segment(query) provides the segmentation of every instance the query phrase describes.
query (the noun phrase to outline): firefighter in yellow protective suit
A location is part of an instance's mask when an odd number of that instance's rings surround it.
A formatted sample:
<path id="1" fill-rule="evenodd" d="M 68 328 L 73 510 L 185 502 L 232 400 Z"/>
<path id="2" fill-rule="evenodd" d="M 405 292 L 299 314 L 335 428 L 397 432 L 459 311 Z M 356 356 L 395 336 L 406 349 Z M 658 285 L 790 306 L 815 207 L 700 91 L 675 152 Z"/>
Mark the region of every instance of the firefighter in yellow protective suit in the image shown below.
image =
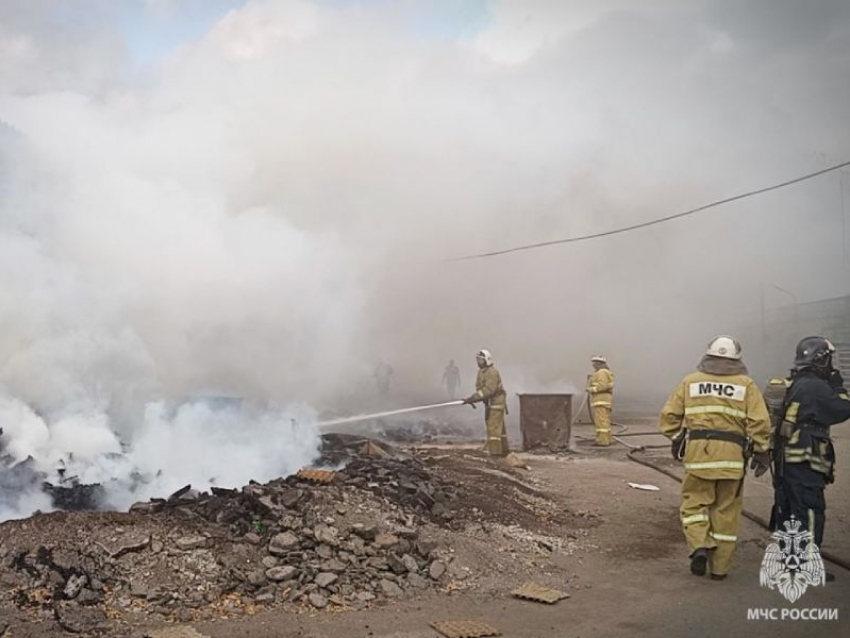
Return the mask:
<path id="1" fill-rule="evenodd" d="M 704 576 L 708 565 L 713 580 L 723 580 L 729 571 L 735 550 L 742 508 L 745 465 L 751 448 L 756 477 L 769 468 L 768 452 L 770 425 L 768 411 L 763 396 L 742 362 L 740 344 L 730 336 L 719 336 L 712 340 L 696 372 L 686 376 L 669 398 L 660 415 L 660 431 L 673 440 L 673 456 L 684 461 L 685 476 L 682 485 L 681 521 L 690 552 L 690 568 L 693 575 Z"/>
<path id="2" fill-rule="evenodd" d="M 485 449 L 491 456 L 506 456 L 509 452 L 505 424 L 505 417 L 507 409 L 506 393 L 502 385 L 501 377 L 497 369 L 493 366 L 492 356 L 488 350 L 480 350 L 476 355 L 476 360 L 479 368 L 476 380 L 476 392 L 462 401 L 467 404 L 483 402 L 485 406 L 485 419 L 487 434 Z"/>
<path id="3" fill-rule="evenodd" d="M 596 355 L 590 359 L 595 371 L 588 379 L 587 387 L 595 430 L 595 446 L 610 446 L 612 442 L 611 425 L 612 399 L 614 387 L 614 376 L 607 364 L 605 357 Z"/>

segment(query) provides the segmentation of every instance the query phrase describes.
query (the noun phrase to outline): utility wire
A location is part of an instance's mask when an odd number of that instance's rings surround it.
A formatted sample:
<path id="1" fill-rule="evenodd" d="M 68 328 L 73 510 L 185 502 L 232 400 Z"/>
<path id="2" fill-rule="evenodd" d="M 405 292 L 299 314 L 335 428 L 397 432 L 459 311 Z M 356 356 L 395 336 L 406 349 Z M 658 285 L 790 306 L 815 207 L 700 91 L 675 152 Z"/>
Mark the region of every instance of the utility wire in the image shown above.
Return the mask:
<path id="1" fill-rule="evenodd" d="M 557 245 L 589 240 L 619 234 L 663 223 L 698 213 L 711 208 L 792 185 L 818 176 L 850 166 L 850 161 L 846 161 L 836 165 L 777 184 L 733 196 L 682 212 L 653 220 L 603 232 L 568 238 L 547 241 L 494 251 L 446 259 L 445 262 L 454 262 L 498 256 L 506 254 Z"/>

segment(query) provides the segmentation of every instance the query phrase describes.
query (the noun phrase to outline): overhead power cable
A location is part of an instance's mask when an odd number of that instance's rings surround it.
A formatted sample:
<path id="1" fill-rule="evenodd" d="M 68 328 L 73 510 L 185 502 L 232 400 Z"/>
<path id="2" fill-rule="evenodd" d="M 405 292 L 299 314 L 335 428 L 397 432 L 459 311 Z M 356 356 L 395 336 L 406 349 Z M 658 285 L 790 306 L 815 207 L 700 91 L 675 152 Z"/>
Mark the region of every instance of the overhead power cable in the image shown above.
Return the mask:
<path id="1" fill-rule="evenodd" d="M 484 258 L 540 248 L 589 240 L 623 233 L 667 222 L 688 216 L 719 206 L 805 181 L 824 174 L 850 166 L 850 161 L 846 161 L 839 164 L 780 183 L 715 201 L 686 211 L 660 218 L 636 224 L 607 231 L 574 237 L 546 241 L 499 250 L 452 258 L 443 261 L 450 262 Z"/>

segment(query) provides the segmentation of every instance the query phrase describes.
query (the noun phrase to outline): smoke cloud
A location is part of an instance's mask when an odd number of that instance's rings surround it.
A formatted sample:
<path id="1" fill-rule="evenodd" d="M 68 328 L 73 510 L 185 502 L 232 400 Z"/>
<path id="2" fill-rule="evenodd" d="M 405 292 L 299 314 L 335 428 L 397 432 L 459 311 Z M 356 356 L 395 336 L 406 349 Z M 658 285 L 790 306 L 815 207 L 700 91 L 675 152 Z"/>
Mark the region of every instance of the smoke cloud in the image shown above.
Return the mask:
<path id="1" fill-rule="evenodd" d="M 762 377 L 782 354 L 770 353 L 759 327 L 762 290 L 767 308 L 788 303 L 774 283 L 808 301 L 850 293 L 844 184 L 835 174 L 674 223 L 606 239 L 489 259 L 446 263 L 447 258 L 609 229 L 654 218 L 824 167 L 849 157 L 850 9 L 840 0 L 800 3 L 782 0 L 433 3 L 255 1 L 213 3 L 220 11 L 203 29 L 158 52 L 140 51 L 145 20 L 163 29 L 195 16 L 201 5 L 192 0 L 122 3 L 82 0 L 58 12 L 52 2 L 13 0 L 0 3 L 0 383 L 5 447 L 18 460 L 32 454 L 46 468 L 73 453 L 79 475 L 106 481 L 123 467 L 183 482 L 233 484 L 297 469 L 316 449 L 316 433 L 307 424 L 312 410 L 354 410 L 378 405 L 371 371 L 380 358 L 394 366 L 390 403 L 443 398 L 438 381 L 449 358 L 460 363 L 466 390 L 474 377 L 474 351 L 491 348 L 509 392 L 581 388 L 591 354 L 606 354 L 618 379 L 618 395 L 651 404 L 692 368 L 711 336 L 729 331 L 742 338 L 749 366 Z M 204 397 L 243 397 L 265 407 L 248 415 L 210 409 Z"/>

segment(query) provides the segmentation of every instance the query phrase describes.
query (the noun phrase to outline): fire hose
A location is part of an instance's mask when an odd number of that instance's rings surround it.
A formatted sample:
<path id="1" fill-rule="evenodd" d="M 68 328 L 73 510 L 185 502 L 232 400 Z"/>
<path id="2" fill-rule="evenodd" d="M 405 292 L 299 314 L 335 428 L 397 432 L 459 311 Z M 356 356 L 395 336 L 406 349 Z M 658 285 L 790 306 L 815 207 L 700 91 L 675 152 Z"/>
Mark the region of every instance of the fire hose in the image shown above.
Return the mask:
<path id="1" fill-rule="evenodd" d="M 627 426 L 616 423 L 611 423 L 621 428 L 620 432 L 612 437 L 614 441 L 629 449 L 627 456 L 630 460 L 659 472 L 681 483 L 681 478 L 669 470 L 653 464 L 647 460 L 637 457 L 635 453 L 650 449 L 668 448 L 669 444 L 635 446 L 627 443 L 619 437 L 624 436 L 649 436 L 659 434 L 654 432 L 646 433 L 633 433 L 626 435 Z M 464 405 L 464 401 L 460 400 L 418 406 L 356 416 L 339 418 L 320 422 L 315 425 L 319 427 L 351 423 L 365 420 L 409 413 L 445 407 Z M 830 562 L 850 571 L 850 563 L 842 558 L 831 553 L 821 550 L 821 556 Z M 758 515 L 744 509 L 743 515 L 763 528 L 769 530 L 768 522 Z M 579 408 L 579 414 L 583 407 L 585 403 Z M 592 409 L 590 411 L 592 420 Z"/>
<path id="2" fill-rule="evenodd" d="M 582 401 L 575 415 L 572 420 L 571 425 L 575 425 L 579 418 L 586 405 L 588 405 L 588 401 L 589 393 L 585 392 L 583 395 Z M 591 412 L 589 408 L 590 419 L 591 417 L 591 422 L 593 422 L 592 410 Z"/>
<path id="3" fill-rule="evenodd" d="M 463 400 L 456 400 L 454 401 L 411 407 L 381 412 L 340 418 L 323 421 L 316 423 L 317 427 L 333 426 L 338 425 L 357 422 L 372 419 L 398 415 L 421 411 L 445 407 L 463 405 L 465 404 Z M 474 408 L 475 404 L 470 404 Z"/>
<path id="4" fill-rule="evenodd" d="M 585 391 L 583 398 L 578 410 L 573 418 L 571 425 L 575 425 L 579 418 L 583 409 L 587 406 L 591 424 L 595 425 L 595 420 L 591 404 L 591 395 L 589 391 Z M 619 427 L 620 429 L 616 436 L 634 436 L 637 434 L 624 434 L 628 431 L 628 426 L 621 424 L 612 422 L 612 425 Z M 584 439 L 586 437 L 576 437 Z"/>
<path id="5" fill-rule="evenodd" d="M 582 402 L 580 405 L 575 417 L 573 417 L 571 425 L 575 425 L 579 418 L 583 409 L 587 406 L 591 424 L 595 426 L 595 421 L 592 408 L 590 406 L 590 392 L 585 392 Z M 612 426 L 615 426 L 621 429 L 614 436 L 615 440 L 617 436 L 636 436 L 640 434 L 626 434 L 628 426 L 618 423 L 612 422 Z M 591 440 L 586 437 L 576 435 L 576 438 L 586 440 Z"/>

